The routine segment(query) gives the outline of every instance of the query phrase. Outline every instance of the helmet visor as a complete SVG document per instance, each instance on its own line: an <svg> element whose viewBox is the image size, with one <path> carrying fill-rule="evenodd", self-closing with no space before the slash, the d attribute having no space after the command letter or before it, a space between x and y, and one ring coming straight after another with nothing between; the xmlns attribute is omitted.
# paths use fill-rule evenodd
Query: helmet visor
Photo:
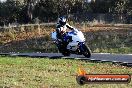
<svg viewBox="0 0 132 88"><path fill-rule="evenodd" d="M65 22L60 21L60 22L61 25L65 25L67 23Z"/></svg>

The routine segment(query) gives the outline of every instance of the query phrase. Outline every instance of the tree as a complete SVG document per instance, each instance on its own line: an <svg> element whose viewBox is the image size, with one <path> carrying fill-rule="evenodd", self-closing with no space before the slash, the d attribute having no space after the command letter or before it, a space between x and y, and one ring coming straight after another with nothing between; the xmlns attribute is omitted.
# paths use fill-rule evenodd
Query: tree
<svg viewBox="0 0 132 88"><path fill-rule="evenodd" d="M0 13L1 20L2 18L4 22L5 21L4 23L7 23L5 24L10 23L17 21L19 19L20 15L20 13L19 13L21 9L20 4L18 1L10 0L5 1L7 2L1 3L1 7L0 11L1 15Z"/></svg>
<svg viewBox="0 0 132 88"><path fill-rule="evenodd" d="M127 14L128 15L132 15L132 9L131 11L132 5L131 7L132 1L130 0L116 0L116 1L113 7L111 8L113 9L112 12L119 15L118 18L119 16L120 22L124 23L126 19ZM125 17L123 16L126 15Z"/></svg>

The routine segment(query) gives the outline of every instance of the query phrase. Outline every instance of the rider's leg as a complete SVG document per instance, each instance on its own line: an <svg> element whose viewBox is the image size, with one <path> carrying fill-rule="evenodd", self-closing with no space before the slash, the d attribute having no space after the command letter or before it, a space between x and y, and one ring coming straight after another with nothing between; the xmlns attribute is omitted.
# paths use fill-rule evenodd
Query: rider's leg
<svg viewBox="0 0 132 88"><path fill-rule="evenodd" d="M67 45L69 44L68 39L68 37L66 33L64 34L63 35L63 40L62 41L64 50L65 49L67 49Z"/></svg>

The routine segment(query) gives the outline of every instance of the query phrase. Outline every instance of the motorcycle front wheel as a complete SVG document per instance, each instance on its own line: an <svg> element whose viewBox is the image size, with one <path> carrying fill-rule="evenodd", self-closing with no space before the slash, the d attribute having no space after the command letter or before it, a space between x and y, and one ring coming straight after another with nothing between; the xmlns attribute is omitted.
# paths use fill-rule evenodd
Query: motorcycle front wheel
<svg viewBox="0 0 132 88"><path fill-rule="evenodd" d="M89 47L88 47L84 44L82 44L81 49L80 49L82 53L85 57L90 58L91 56L91 51Z"/></svg>

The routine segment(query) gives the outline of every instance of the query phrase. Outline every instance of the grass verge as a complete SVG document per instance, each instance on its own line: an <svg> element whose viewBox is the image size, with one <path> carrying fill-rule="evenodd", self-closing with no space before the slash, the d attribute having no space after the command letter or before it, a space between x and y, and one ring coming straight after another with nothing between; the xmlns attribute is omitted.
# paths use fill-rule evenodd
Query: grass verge
<svg viewBox="0 0 132 88"><path fill-rule="evenodd" d="M132 88L132 82L131 82L128 84L90 84L82 86L78 85L76 82L75 76L79 67L80 66L84 67L87 72L87 73L94 74L111 74L109 73L118 74L132 74L132 68L125 67L117 65L113 65L112 63L93 63L79 60L65 59L54 59L42 58L16 57L4 57L0 56L0 88L2 87L13 88Z"/></svg>

